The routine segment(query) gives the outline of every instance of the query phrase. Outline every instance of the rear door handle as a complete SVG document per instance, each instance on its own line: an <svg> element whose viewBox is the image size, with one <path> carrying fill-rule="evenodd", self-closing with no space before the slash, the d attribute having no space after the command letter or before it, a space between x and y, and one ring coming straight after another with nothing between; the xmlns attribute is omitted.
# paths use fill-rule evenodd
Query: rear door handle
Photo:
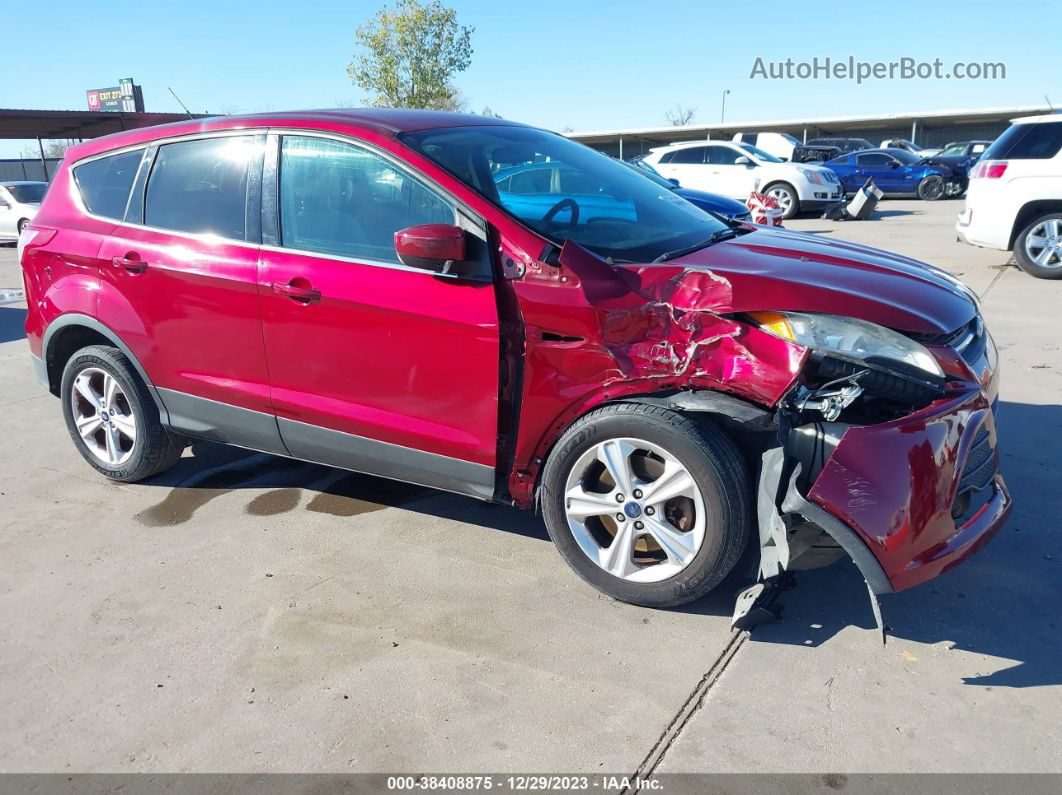
<svg viewBox="0 0 1062 795"><path fill-rule="evenodd" d="M288 297L298 302L308 304L321 302L321 292L315 289L304 279L299 279L294 279L289 282L273 282L271 286L273 291L278 294Z"/></svg>
<svg viewBox="0 0 1062 795"><path fill-rule="evenodd" d="M143 260L134 252L129 252L121 257L113 257L111 261L113 266L123 269L132 273L143 273L147 268L147 263Z"/></svg>

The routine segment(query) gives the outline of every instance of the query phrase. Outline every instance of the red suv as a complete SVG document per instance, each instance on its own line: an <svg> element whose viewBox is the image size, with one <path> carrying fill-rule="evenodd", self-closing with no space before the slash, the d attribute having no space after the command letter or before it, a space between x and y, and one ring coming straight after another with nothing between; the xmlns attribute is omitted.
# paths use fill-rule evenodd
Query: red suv
<svg viewBox="0 0 1062 795"><path fill-rule="evenodd" d="M882 251L711 216L622 164L556 134L490 118L418 111L379 110L281 113L191 121L100 138L72 147L20 245L29 307L27 334L40 380L60 401L73 442L88 463L109 478L130 483L173 466L191 436L327 464L541 511L557 549L584 579L616 598L653 607L680 604L715 588L750 543L758 543L764 581L800 565L803 552L852 556L875 594L905 588L935 576L970 555L999 528L1011 505L995 452L996 351L970 292L944 271Z"/></svg>

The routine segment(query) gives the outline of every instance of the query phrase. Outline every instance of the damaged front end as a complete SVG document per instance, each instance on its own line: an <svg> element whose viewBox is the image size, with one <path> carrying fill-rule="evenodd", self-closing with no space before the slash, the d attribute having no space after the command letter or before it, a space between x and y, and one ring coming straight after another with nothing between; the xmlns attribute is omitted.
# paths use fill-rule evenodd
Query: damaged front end
<svg viewBox="0 0 1062 795"><path fill-rule="evenodd" d="M760 552L758 582L738 596L733 625L743 629L774 616L766 607L790 571L825 566L846 555L854 561L866 581L874 614L884 642L885 630L877 597L911 587L947 571L975 552L1000 528L1012 505L998 466L994 409L997 391L995 347L978 317L956 332L925 341L940 365L939 374L893 362L815 351L809 358L800 380L778 405L776 443L763 452L757 494Z"/></svg>

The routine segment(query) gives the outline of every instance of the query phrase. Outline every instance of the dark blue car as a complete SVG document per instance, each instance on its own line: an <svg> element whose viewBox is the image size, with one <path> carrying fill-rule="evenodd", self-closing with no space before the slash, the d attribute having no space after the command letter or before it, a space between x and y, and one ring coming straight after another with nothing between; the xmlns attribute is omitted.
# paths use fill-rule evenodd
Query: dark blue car
<svg viewBox="0 0 1062 795"><path fill-rule="evenodd" d="M658 184L671 190L677 195L688 201L701 209L718 214L731 219L742 221L748 221L751 217L748 207L739 201L720 195L694 189L684 188L675 180L668 179L659 174L649 163L638 160L623 163L635 169Z"/></svg>
<svg viewBox="0 0 1062 795"><path fill-rule="evenodd" d="M840 156L822 164L835 172L847 193L855 193L869 178L887 195L914 195L928 201L961 194L966 189L967 179L965 174L946 165L934 163L904 150L892 148L864 150Z"/></svg>

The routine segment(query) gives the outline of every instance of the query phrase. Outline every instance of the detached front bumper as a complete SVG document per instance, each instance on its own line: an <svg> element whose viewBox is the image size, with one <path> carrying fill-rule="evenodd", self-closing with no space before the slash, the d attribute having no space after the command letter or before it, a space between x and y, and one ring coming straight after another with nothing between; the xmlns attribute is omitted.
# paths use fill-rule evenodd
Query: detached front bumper
<svg viewBox="0 0 1062 795"><path fill-rule="evenodd" d="M979 549L999 530L1013 505L998 467L995 420L988 394L983 388L953 393L919 411L888 423L849 427L807 492L807 500L842 522L864 543L880 567L880 572L863 572L875 593L885 591L881 573L893 590L907 589L953 568Z"/></svg>

